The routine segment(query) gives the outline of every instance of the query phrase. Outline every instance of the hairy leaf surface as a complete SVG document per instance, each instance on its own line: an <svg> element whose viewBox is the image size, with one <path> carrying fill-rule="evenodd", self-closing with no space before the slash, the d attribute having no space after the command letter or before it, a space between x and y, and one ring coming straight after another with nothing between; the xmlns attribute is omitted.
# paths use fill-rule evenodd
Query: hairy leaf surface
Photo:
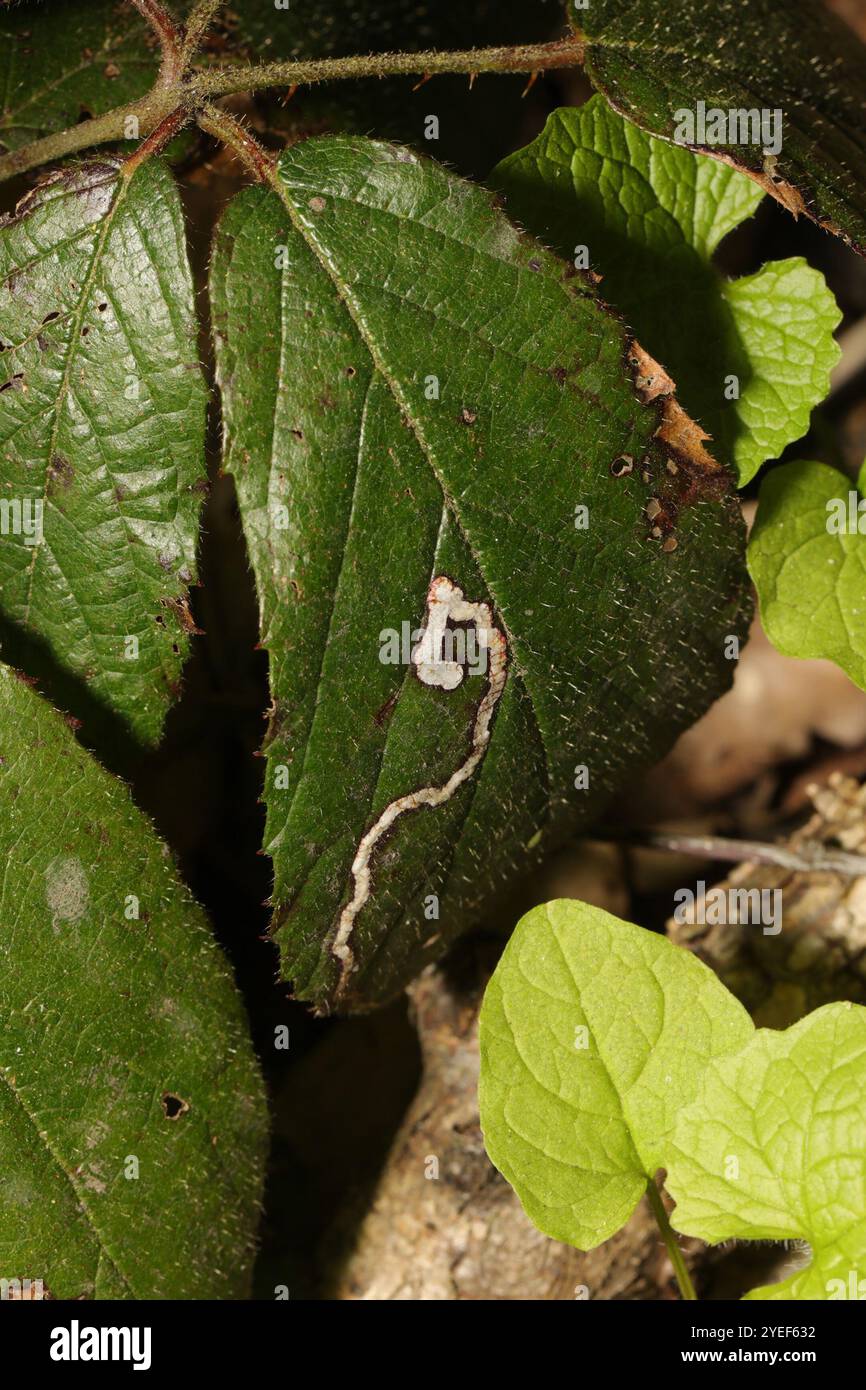
<svg viewBox="0 0 866 1390"><path fill-rule="evenodd" d="M569 259L584 246L595 269L603 274L602 295L624 315L640 340L673 375L680 401L712 437L714 454L735 469L742 486L767 462L808 431L811 409L828 394L830 371L840 355L832 334L842 316L821 274L799 257L771 263L755 274L729 282L716 271L711 259L722 238L755 211L764 194L755 182L727 165L649 136L608 108L599 96L580 108L555 111L538 139L502 162L489 182L507 195L509 213Z"/></svg>
<svg viewBox="0 0 866 1390"><path fill-rule="evenodd" d="M770 640L784 654L796 657L822 657L836 662L861 688L866 689L866 501L866 465L860 472L859 489L838 470L817 462L792 462L770 472L762 484L757 515L748 546L748 563L758 594L763 624Z"/></svg>
<svg viewBox="0 0 866 1390"><path fill-rule="evenodd" d="M740 1049L754 1032L749 1015L712 972L693 955L661 937L578 901L562 900L534 909L520 921L487 988L480 1018L481 1077L479 1099L485 1144L490 1158L515 1189L528 1215L543 1232L587 1251L621 1229L666 1156L670 1133L680 1110L696 1097L707 1061Z"/></svg>
<svg viewBox="0 0 866 1390"><path fill-rule="evenodd" d="M738 121L718 132L726 137L720 144L697 132L686 143L734 162L795 213L803 212L862 251L866 250L866 116L862 95L866 81L866 50L851 30L819 0L711 0L663 5L650 0L593 0L584 7L569 6L575 27L587 42L585 60L588 77L617 111L655 135L673 139L683 111L696 112L698 100L709 110L783 112L781 152L766 154L761 137L751 144L752 129L740 131Z"/></svg>
<svg viewBox="0 0 866 1390"><path fill-rule="evenodd" d="M198 520L203 491L206 391L198 359L196 323L179 196L166 167L153 160L128 177L114 160L67 169L39 186L0 227L0 607L2 614L45 644L59 666L83 680L144 739L155 740L177 689L189 642L188 587L195 575Z"/></svg>
<svg viewBox="0 0 866 1390"><path fill-rule="evenodd" d="M281 193L249 190L233 203L218 233L212 284L228 467L235 476L262 609L263 642L270 654L273 703L267 745L265 848L275 861L274 926L287 979L318 1004L371 1002L388 997L483 911L539 854L594 817L612 791L670 743L731 678L722 643L744 618L740 527L724 473L702 449L664 386L664 375L641 354L586 281L508 223L488 194L403 150L357 138L306 141L280 159ZM505 649L506 679L489 710L493 665L448 689L420 681L407 647L391 662L385 637L425 628L429 587L436 576L461 589L468 604L488 604ZM348 930L345 916L364 884L353 868L366 838L400 799L432 788L449 789L433 806L425 797L400 812L365 858L371 881ZM487 699L491 737L475 745Z"/></svg>
<svg viewBox="0 0 866 1390"><path fill-rule="evenodd" d="M667 1161L667 1187L678 1203L671 1219L676 1229L712 1243L734 1239L808 1242L812 1256L807 1267L779 1284L754 1289L745 1297L758 1300L814 1300L863 1298L866 1242L866 1008L850 1003L835 1003L820 1008L782 1033L761 1029L737 1055L710 1060L698 1100L679 1115Z"/></svg>
<svg viewBox="0 0 866 1390"><path fill-rule="evenodd" d="M242 1006L201 912L175 877L165 849L120 782L101 769L78 744L63 719L5 665L0 668L0 844L4 865L0 916L0 1278L39 1279L54 1298L239 1298L247 1294L261 1190L266 1124L262 1083L249 1041Z"/></svg>

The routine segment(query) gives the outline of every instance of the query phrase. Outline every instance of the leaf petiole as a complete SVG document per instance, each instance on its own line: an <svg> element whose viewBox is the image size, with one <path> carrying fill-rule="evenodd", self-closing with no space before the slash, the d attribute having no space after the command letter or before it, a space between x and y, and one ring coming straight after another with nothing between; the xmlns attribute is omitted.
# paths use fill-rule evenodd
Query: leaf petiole
<svg viewBox="0 0 866 1390"><path fill-rule="evenodd" d="M190 114L181 107L170 113L142 142L138 149L124 161L123 172L129 178L139 166L149 158L160 153L175 137L191 119Z"/></svg>
<svg viewBox="0 0 866 1390"><path fill-rule="evenodd" d="M654 1179L650 1179L647 1185L646 1193L649 1204L658 1225L674 1271L682 1298L687 1301L697 1301L697 1296L680 1247L671 1226L657 1186Z"/></svg>
<svg viewBox="0 0 866 1390"><path fill-rule="evenodd" d="M132 0L133 7L141 14L158 38L162 52L162 63L160 79L164 85L175 82L180 75L182 67L182 56L180 46L180 32L172 17L158 0Z"/></svg>
<svg viewBox="0 0 866 1390"><path fill-rule="evenodd" d="M207 102L197 114L197 123L202 130L216 138L232 150L254 179L273 188L279 193L279 186L275 160L246 129L241 122L230 113Z"/></svg>
<svg viewBox="0 0 866 1390"><path fill-rule="evenodd" d="M210 27L222 6L223 0L199 0L186 23L183 44L183 53L187 62L199 49Z"/></svg>

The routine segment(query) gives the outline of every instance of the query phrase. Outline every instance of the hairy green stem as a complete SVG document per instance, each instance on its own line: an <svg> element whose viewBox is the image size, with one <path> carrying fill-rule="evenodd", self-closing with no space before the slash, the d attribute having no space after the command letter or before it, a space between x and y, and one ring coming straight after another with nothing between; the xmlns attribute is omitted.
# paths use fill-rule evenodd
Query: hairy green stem
<svg viewBox="0 0 866 1390"><path fill-rule="evenodd" d="M64 131L49 135L0 157L0 181L58 160L87 148L128 138L126 121L132 116L138 120L139 135L148 136L177 105L177 98L170 88L156 88L149 95L137 102L117 108Z"/></svg>
<svg viewBox="0 0 866 1390"><path fill-rule="evenodd" d="M194 81L195 90L204 95L217 96L272 87L288 87L314 84L326 81L397 75L414 75L502 73L530 73L579 65L583 58L584 46L576 37L544 44L486 48L457 52L392 53L255 65L228 65L204 71Z"/></svg>
<svg viewBox="0 0 866 1390"><path fill-rule="evenodd" d="M222 7L224 0L198 0L186 24L183 45L184 58L188 62L199 48L209 28L217 14Z"/></svg>
<svg viewBox="0 0 866 1390"><path fill-rule="evenodd" d="M647 1184L647 1198L656 1220L675 1273L682 1298L687 1301L697 1301L697 1296L680 1247L671 1226L660 1193L653 1178Z"/></svg>
<svg viewBox="0 0 866 1390"><path fill-rule="evenodd" d="M271 64L215 66L182 74L173 66L174 78L167 78L166 58L176 50L164 47L164 62L159 81L146 97L65 130L45 137L0 158L0 181L94 146L126 138L126 120L131 116L138 118L140 135L147 138L174 110L182 106L194 116L210 98L275 86L295 87L331 80L393 75L430 75L444 73L531 73L581 64L584 49L579 40L570 38L547 44L489 48L452 53L434 52L388 54ZM141 12L156 15L162 9L152 0L133 0ZM214 6L205 2L200 13L216 10ZM177 41L167 35L168 45Z"/></svg>

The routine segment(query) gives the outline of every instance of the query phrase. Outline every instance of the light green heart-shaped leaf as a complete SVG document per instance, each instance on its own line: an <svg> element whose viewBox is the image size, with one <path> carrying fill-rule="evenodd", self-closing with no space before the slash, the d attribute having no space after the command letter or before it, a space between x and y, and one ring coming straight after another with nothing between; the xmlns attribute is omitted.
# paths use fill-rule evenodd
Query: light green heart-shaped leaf
<svg viewBox="0 0 866 1390"><path fill-rule="evenodd" d="M708 1061L739 1050L755 1031L747 1013L711 971L688 952L660 937L578 901L558 901L533 910L520 921L487 988L480 1019L481 1075L479 1098L485 1144L491 1159L515 1189L528 1215L543 1232L587 1251L599 1244L623 1226L665 1157L669 1136L681 1109L695 1099Z"/></svg>
<svg viewBox="0 0 866 1390"><path fill-rule="evenodd" d="M831 659L861 687L866 690L866 501L866 465L860 473L859 489L838 470L816 462L795 462L772 470L762 484L757 515L748 544L748 565L757 590L764 627L772 643L787 656Z"/></svg>
<svg viewBox="0 0 866 1390"><path fill-rule="evenodd" d="M746 1296L751 1299L793 1300L862 1298L866 1283L866 1009L848 1002L824 1006L783 1032L760 1030L736 1056L710 1059L698 1100L680 1113L667 1152L667 1186L677 1204L671 1220L677 1230L713 1243L730 1239L806 1240L811 1248L810 1265L778 1285L757 1288Z"/></svg>
<svg viewBox="0 0 866 1390"><path fill-rule="evenodd" d="M244 192L222 219L213 257L212 292L226 442L259 593L274 698L267 746L265 850L274 858L274 927L284 975L318 1005L367 1004L389 997L468 926L544 852L599 813L612 791L660 753L730 681L724 638L744 622L739 520L725 471L708 455L663 378L585 280L508 222L489 193L404 150L361 138L304 141L281 156L277 190ZM461 589L467 611L448 610L458 627L486 609L500 660L472 664L453 686L419 678L408 635L425 627L434 578Z"/></svg>
<svg viewBox="0 0 866 1390"><path fill-rule="evenodd" d="M155 741L177 690L192 628L186 597L196 572L198 520L203 493L206 392L198 357L197 331L180 198L166 166L152 160L131 174L112 159L66 169L36 188L8 218L0 219L0 604L3 616L46 647L53 663L82 681L144 740Z"/></svg>
<svg viewBox="0 0 866 1390"><path fill-rule="evenodd" d="M712 437L714 454L735 469L742 487L762 466L807 432L812 408L828 394L830 372L840 354L832 334L842 316L821 274L800 258L771 263L753 275L728 282L715 268L711 258L721 239L754 212L764 193L754 181L726 165L648 135L610 109L599 96L577 110L566 108L552 114L538 139L505 160L491 175L491 184L506 194L509 213L568 258L585 254L603 278L601 294L624 315L640 340L674 377L680 401Z"/></svg>
<svg viewBox="0 0 866 1390"><path fill-rule="evenodd" d="M8 667L0 665L0 853L4 862L0 907L0 1280L43 1280L45 1293L56 1298L233 1299L248 1296L266 1148L266 1116L262 1082L251 1047L242 1005L202 913L180 885L164 848L122 784L94 763L62 718Z"/></svg>

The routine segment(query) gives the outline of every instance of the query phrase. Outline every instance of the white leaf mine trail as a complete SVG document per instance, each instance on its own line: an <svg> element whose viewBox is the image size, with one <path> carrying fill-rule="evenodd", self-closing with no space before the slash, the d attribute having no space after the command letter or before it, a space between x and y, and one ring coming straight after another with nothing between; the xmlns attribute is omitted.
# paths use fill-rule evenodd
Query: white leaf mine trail
<svg viewBox="0 0 866 1390"><path fill-rule="evenodd" d="M505 685L507 673L507 647L504 635L495 625L488 603L465 601L462 589L446 576L438 576L431 583L426 602L426 623L421 639L411 656L418 677L424 684L450 691L458 687L465 676L461 663L443 660L443 647L448 623L474 623L479 646L487 650L487 687L476 712L469 754L444 785L426 787L398 798L389 804L360 841L351 869L354 885L353 897L342 911L331 951L340 964L341 972L337 995L342 994L356 965L350 938L358 915L369 898L371 887L370 859L375 847L399 816L422 807L437 807L449 801L459 787L473 775L482 760L489 740L492 716Z"/></svg>

